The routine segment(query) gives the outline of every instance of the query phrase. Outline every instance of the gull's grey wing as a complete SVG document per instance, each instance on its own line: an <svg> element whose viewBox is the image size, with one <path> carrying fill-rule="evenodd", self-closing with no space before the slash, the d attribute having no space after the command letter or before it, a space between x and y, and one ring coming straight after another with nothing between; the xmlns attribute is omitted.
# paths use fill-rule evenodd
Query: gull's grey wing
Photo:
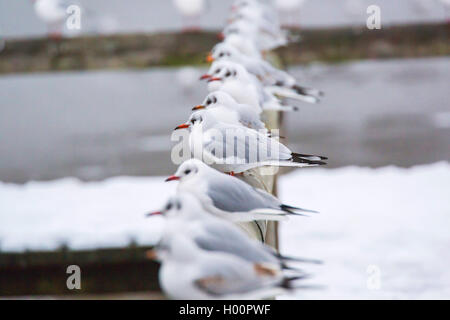
<svg viewBox="0 0 450 320"><path fill-rule="evenodd" d="M194 280L194 284L200 289L210 294L219 296L223 295L244 293L259 289L275 282L262 277L258 277L253 270L253 264L250 264L243 261L230 255L224 255L219 257L217 256L202 263L200 273L202 276Z"/></svg>
<svg viewBox="0 0 450 320"><path fill-rule="evenodd" d="M195 234L194 240L199 247L205 250L212 251L218 251L230 253L240 257L248 261L256 263L268 262L269 263L278 264L278 260L275 256L265 249L265 246L249 238L235 226L225 221L210 221L201 223L201 226L197 225L193 225Z"/></svg>
<svg viewBox="0 0 450 320"><path fill-rule="evenodd" d="M239 109L240 121L249 127L256 130L266 129L265 125L260 119L259 114L257 114L254 110L254 108L246 105L240 105Z"/></svg>
<svg viewBox="0 0 450 320"><path fill-rule="evenodd" d="M270 76L271 77L276 81L274 82L282 83L286 85L294 85L296 82L295 78L290 75L286 72L278 69L273 66L268 62L263 60L261 60L261 67L265 70L265 74Z"/></svg>
<svg viewBox="0 0 450 320"><path fill-rule="evenodd" d="M280 201L266 192L254 188L239 179L225 175L218 175L216 179L211 179L208 183L207 193L213 202L214 206L224 211L231 212L246 212L257 209L267 208L279 210L281 205Z"/></svg>
<svg viewBox="0 0 450 320"><path fill-rule="evenodd" d="M292 158L292 152L282 144L276 140L268 137L258 131L241 126L225 124L219 124L212 129L206 131L203 135L203 146L205 151L211 154L217 164L248 164L265 162L270 161L288 160Z"/></svg>

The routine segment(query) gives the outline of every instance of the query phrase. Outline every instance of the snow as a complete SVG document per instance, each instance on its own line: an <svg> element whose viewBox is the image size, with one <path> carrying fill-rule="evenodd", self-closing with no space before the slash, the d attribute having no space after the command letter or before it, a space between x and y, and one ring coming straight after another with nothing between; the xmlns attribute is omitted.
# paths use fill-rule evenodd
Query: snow
<svg viewBox="0 0 450 320"><path fill-rule="evenodd" d="M21 251L25 249L34 250L40 249L49 250L57 248L63 244L75 249L122 246L129 244L131 240L135 241L139 244L152 244L159 238L162 227L162 221L158 219L145 219L145 213L161 208L167 199L175 190L176 185L165 183L162 177L143 178L131 177L119 177L106 180L102 182L87 183L71 178L48 182L31 182L24 185L0 184L0 242L2 251Z"/></svg>
<svg viewBox="0 0 450 320"><path fill-rule="evenodd" d="M281 179L280 184L281 199L287 203L298 203L304 207L320 210L320 214L308 219L293 219L281 227L281 250L286 254L318 258L324 261L324 265L314 268L312 283L325 286L325 290L310 290L299 293L295 298L320 299L407 299L450 298L450 274L448 270L450 259L450 167L447 162L406 169L387 167L375 170L353 167L331 170L298 171ZM376 268L379 272L379 289L371 287L375 276L369 268Z"/></svg>
<svg viewBox="0 0 450 320"><path fill-rule="evenodd" d="M300 217L281 224L281 247L284 254L323 259L324 264L316 267L306 266L314 275L309 283L324 286L321 290L300 291L294 298L309 299L359 298L365 299L450 298L450 274L447 270L450 263L450 164L445 162L404 169L389 167L377 169L350 167L336 169L310 169L298 170L280 178L279 187L281 199L287 203L321 211L309 219ZM168 197L175 191L176 184L163 182L163 177L119 177L100 182L86 183L71 178L46 182L32 182L22 185L0 183L0 243L3 251L15 251L58 248L63 243L77 249L127 245L133 239L140 244L152 244L158 239L163 222L159 219L146 219L143 213L160 208Z"/></svg>

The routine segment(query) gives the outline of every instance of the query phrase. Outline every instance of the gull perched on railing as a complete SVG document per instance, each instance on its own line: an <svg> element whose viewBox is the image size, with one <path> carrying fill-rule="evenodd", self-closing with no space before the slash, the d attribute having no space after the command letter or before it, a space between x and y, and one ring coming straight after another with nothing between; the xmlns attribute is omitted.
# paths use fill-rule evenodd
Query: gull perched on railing
<svg viewBox="0 0 450 320"><path fill-rule="evenodd" d="M318 98L323 96L323 92L316 89L303 87L298 84L296 79L285 71L277 69L264 59L257 57L249 57L241 53L231 45L223 42L216 45L212 50L207 60L211 62L224 60L228 61L232 61L243 65L249 73L255 76L266 86L277 86L293 90L298 94L303 95L310 95Z"/></svg>
<svg viewBox="0 0 450 320"><path fill-rule="evenodd" d="M215 117L211 110L200 110L192 114L187 122L176 127L175 129L189 129L189 146L193 157L206 162L223 172L229 172L240 173L255 168L267 166L284 167L302 167L324 165L327 158L321 156L295 153L287 147L275 139L267 136L266 132L260 132L243 126L223 122Z"/></svg>
<svg viewBox="0 0 450 320"><path fill-rule="evenodd" d="M191 110L196 111L207 109L217 118L224 122L236 125L242 125L251 129L267 131L265 124L260 120L260 110L249 105L237 103L233 97L224 91L214 91L206 97L201 105L196 106Z"/></svg>
<svg viewBox="0 0 450 320"><path fill-rule="evenodd" d="M190 193L198 199L204 209L212 214L225 219L236 222L264 220L285 220L288 216L303 215L306 213L312 213L316 212L283 204L274 196L260 189L253 188L248 184L230 175L224 174L210 167L201 161L196 159L190 159L181 164L174 175L170 176L166 181L180 181L176 191Z"/></svg>
<svg viewBox="0 0 450 320"><path fill-rule="evenodd" d="M294 288L294 281L304 278L304 276L287 277L282 271L269 265L250 262L235 255L223 252L214 252L203 250L197 246L193 240L182 234L176 234L160 244L146 254L149 258L158 260L162 263L159 273L159 281L164 292L172 299L193 299L197 300L212 299L258 299L271 297L288 292Z"/></svg>
<svg viewBox="0 0 450 320"><path fill-rule="evenodd" d="M219 91L224 91L231 95L237 102L244 104L248 104L256 108L261 108L265 110L290 111L297 111L298 107L284 104L280 99L288 98L309 103L318 103L320 98L307 92L298 93L293 89L277 86L265 86L253 75L248 72L242 64L229 61L217 61L213 63L208 72L203 78L208 79L208 92Z"/></svg>
<svg viewBox="0 0 450 320"><path fill-rule="evenodd" d="M167 239L172 237L177 234L182 234L194 241L197 246L204 250L218 252L224 252L232 254L250 262L270 264L275 268L280 270L301 271L286 265L287 262L310 263L318 264L322 262L316 260L291 257L286 257L278 253L273 249L249 237L233 223L217 217L204 210L197 198L191 194L185 192L181 192L170 198L164 207L159 211L149 213L148 216L163 216L166 221L164 230L161 242L164 243Z"/></svg>

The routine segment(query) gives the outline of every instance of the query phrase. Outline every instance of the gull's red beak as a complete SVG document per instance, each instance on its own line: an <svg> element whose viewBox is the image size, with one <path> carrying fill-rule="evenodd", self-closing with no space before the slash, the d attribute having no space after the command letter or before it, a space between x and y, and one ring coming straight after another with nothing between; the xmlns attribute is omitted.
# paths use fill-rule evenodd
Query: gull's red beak
<svg viewBox="0 0 450 320"><path fill-rule="evenodd" d="M213 77L209 79L208 82L219 81L223 80L222 79L222 78L217 77Z"/></svg>
<svg viewBox="0 0 450 320"><path fill-rule="evenodd" d="M220 32L217 36L217 38L221 41L223 41L225 38L225 36L223 32Z"/></svg>
<svg viewBox="0 0 450 320"><path fill-rule="evenodd" d="M210 63L214 62L215 59L213 57L211 53L209 53L206 59L207 62Z"/></svg>
<svg viewBox="0 0 450 320"><path fill-rule="evenodd" d="M184 129L189 128L190 125L185 123L183 124L182 124L176 127L174 130Z"/></svg>
<svg viewBox="0 0 450 320"><path fill-rule="evenodd" d="M209 74L205 74L201 76L200 79L201 80L205 80L211 78L211 76Z"/></svg>
<svg viewBox="0 0 450 320"><path fill-rule="evenodd" d="M201 110L207 108L203 105L198 105L193 108L192 107L192 111Z"/></svg>
<svg viewBox="0 0 450 320"><path fill-rule="evenodd" d="M179 180L181 179L177 176L173 175L169 177L165 180L167 182L172 181Z"/></svg>
<svg viewBox="0 0 450 320"><path fill-rule="evenodd" d="M162 212L160 211L156 211L154 212L148 213L147 212L146 217L150 217L160 215L162 215Z"/></svg>

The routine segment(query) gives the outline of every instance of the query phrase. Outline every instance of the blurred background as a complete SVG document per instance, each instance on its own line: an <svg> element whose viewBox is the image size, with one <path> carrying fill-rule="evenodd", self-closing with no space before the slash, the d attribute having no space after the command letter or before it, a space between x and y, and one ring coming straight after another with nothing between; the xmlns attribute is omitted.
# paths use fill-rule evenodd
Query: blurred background
<svg viewBox="0 0 450 320"><path fill-rule="evenodd" d="M114 247L151 245L158 236L159 220L148 226L142 223L142 214L162 204L174 187L162 184L162 177L173 173L176 167L170 160L172 128L188 118L190 109L202 101L207 92L204 84L196 80L208 67L201 62L192 65L189 54L173 63L151 61L137 66L119 58L120 68L91 63L88 68L49 62L46 57L62 56L81 43L88 57L97 53L87 43L92 39L102 45L114 40L115 45L141 35L161 36L172 49L177 39L189 37L189 45L198 48L197 56L205 57L211 40L224 24L232 1L206 1L197 13L185 15L172 1L124 0L66 1L82 7L81 30L60 29L57 37L36 11L32 0L0 0L0 168L0 250L8 253L47 250L89 249ZM306 85L322 89L327 94L319 105L300 105L300 112L283 116L283 130L290 146L305 153L322 154L330 158L328 169L315 169L295 178L311 183L324 183L311 190L299 188L304 205L334 208L327 195L334 197L335 212L349 212L343 203L357 202L355 192L361 191L356 217L372 198L361 190L374 187L371 180L358 180L371 172L380 177L381 167L398 168L398 177L411 177L420 164L419 175L431 168L431 178L404 180L386 180L381 177L374 190L381 192L376 202L390 214L407 211L398 203L385 202L383 197L403 188L408 191L403 200L426 195L422 189L432 185L437 191L423 202L423 209L433 200L436 218L424 241L434 248L450 245L448 234L438 242L428 237L440 227L450 227L449 210L450 107L448 90L450 78L448 6L444 0L379 0L375 2L381 8L382 30L366 30L367 9L374 1L356 1L315 0L305 1L298 11L280 11L280 20L296 31L307 35L299 48L279 52L280 59L289 71ZM334 259L315 242L305 252L333 261L326 268L358 275L351 290L341 283L335 285L327 297L365 297L369 298L414 297L414 289L423 290L431 281L424 276L423 287L406 290L404 297L393 289L380 295L364 294L354 288L366 288L366 266L372 262L363 260L358 271L348 269L349 261ZM381 34L373 44L376 54L357 57L345 56L345 47L352 52L353 40L360 45L370 34ZM45 285L31 290L13 291L4 278L0 282L0 295L45 294ZM319 223L305 230L304 237L311 241L330 230ZM5 257L0 264L19 278L14 261L24 259L35 265L22 255ZM117 57L128 49L131 56L152 55L152 44L145 51L133 52L133 45L107 58ZM399 229L389 229L380 223L380 231L373 239L386 239L386 229L397 235L403 222L398 220ZM289 243L297 234L282 228L282 242ZM285 180L281 179L281 197L291 181L295 180L291 173ZM320 50L341 52L338 60L320 54ZM396 44L406 38L411 40L398 55ZM435 298L448 293L448 276L441 284L443 288ZM308 41L317 34L327 41L324 45ZM300 63L291 63L292 50L304 58ZM416 227L426 218L422 209L414 221ZM383 42L383 36L389 37L390 28L395 28L397 37ZM413 36L414 30L428 30L423 39ZM341 35L344 43L326 37L328 33ZM342 235L336 237L347 243L360 240ZM400 262L415 263L419 255L410 262L409 257L397 256ZM284 196L295 203L299 197L287 191ZM404 186L413 184L420 181L415 194ZM131 291L141 291L149 287L130 286ZM336 277L334 273L328 273L329 286ZM370 219L356 228L370 227ZM323 235L323 248L331 243ZM326 179L341 178L334 185ZM408 282L409 278L401 284L390 282L394 288ZM139 263L138 268L157 268ZM317 52L305 56L303 49ZM48 293L62 293L56 289L48 289ZM309 298L321 297L321 293L313 293ZM395 241L387 241L386 245L396 246ZM115 291L102 287L98 292ZM348 216L346 222L359 221ZM355 170L346 173L349 165Z"/></svg>

